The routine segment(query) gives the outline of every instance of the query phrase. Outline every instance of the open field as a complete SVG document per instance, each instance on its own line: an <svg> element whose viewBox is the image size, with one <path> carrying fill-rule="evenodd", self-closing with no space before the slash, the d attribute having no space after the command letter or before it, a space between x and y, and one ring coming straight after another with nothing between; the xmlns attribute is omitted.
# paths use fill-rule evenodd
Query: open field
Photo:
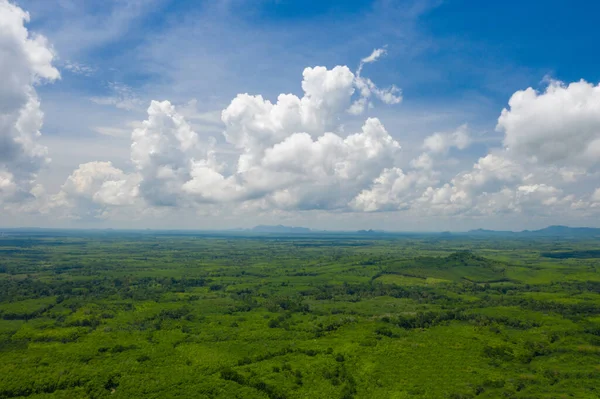
<svg viewBox="0 0 600 399"><path fill-rule="evenodd" d="M516 239L433 235L268 235L66 232L62 234L8 234L0 238L0 398L167 398L512 398L600 398L600 254L597 240Z"/></svg>

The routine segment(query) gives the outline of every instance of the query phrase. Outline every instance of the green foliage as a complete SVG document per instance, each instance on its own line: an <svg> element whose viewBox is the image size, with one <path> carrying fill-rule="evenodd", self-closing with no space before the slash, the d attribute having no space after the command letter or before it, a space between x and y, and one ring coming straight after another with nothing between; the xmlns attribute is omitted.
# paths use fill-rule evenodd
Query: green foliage
<svg viewBox="0 0 600 399"><path fill-rule="evenodd" d="M203 236L190 234L110 233L63 233L0 237L0 398L141 398L156 397L235 398L513 398L598 397L600 341L600 282L596 241L578 240L559 242L551 238L512 239L499 237L470 239L434 236L269 236Z"/></svg>

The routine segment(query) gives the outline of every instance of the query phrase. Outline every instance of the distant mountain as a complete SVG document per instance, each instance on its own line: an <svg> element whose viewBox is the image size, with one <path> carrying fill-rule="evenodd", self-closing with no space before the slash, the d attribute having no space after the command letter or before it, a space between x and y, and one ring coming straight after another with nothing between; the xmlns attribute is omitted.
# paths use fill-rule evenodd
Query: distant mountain
<svg viewBox="0 0 600 399"><path fill-rule="evenodd" d="M364 230L359 230L355 233L360 234L371 234L384 233L384 231L380 231L371 229L366 230L362 229Z"/></svg>
<svg viewBox="0 0 600 399"><path fill-rule="evenodd" d="M472 230L468 231L467 234L472 235L509 235L535 237L535 236L542 237L600 237L600 228L580 227L571 227L559 225L554 225L538 230L524 230L519 232L505 231L500 231L480 229Z"/></svg>
<svg viewBox="0 0 600 399"><path fill-rule="evenodd" d="M312 231L311 229L303 227L295 227L279 225L274 226L266 225L259 225L254 227L249 231L260 233L271 233L286 234L291 233L296 234L311 233Z"/></svg>
<svg viewBox="0 0 600 399"><path fill-rule="evenodd" d="M540 230L530 231L523 231L522 234L536 235L551 236L600 236L600 228L578 227L572 227L557 225L553 225Z"/></svg>

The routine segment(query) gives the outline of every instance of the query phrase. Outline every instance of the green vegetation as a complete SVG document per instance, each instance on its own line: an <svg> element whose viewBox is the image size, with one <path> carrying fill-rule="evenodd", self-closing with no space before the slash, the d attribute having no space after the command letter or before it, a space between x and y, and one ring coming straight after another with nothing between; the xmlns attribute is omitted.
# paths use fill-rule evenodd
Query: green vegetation
<svg viewBox="0 0 600 399"><path fill-rule="evenodd" d="M353 398L600 398L600 279L597 240L542 238L465 237L448 235L397 236L387 235L227 235L65 232L53 234L14 233L0 237L0 398Z"/></svg>

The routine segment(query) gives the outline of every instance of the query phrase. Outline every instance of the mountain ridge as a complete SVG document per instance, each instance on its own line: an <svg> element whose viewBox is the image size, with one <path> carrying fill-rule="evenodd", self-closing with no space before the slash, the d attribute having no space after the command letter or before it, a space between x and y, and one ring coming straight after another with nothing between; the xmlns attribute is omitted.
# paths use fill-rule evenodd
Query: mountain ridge
<svg viewBox="0 0 600 399"><path fill-rule="evenodd" d="M477 235L506 235L529 236L558 236L556 237L565 236L600 236L600 228L586 227L572 227L561 225L552 225L541 229L533 230L510 231L479 229L469 230L466 234Z"/></svg>

